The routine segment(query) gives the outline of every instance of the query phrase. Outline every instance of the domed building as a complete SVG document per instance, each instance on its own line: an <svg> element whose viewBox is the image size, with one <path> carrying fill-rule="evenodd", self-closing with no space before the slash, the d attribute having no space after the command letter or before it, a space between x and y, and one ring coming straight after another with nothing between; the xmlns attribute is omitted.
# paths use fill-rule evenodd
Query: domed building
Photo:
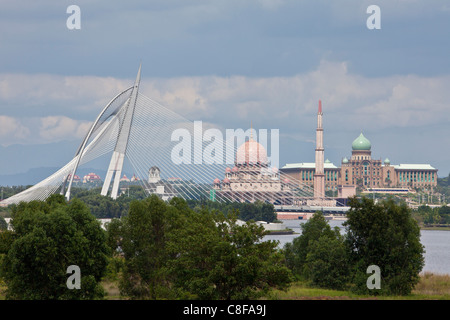
<svg viewBox="0 0 450 320"><path fill-rule="evenodd" d="M335 197L337 192L337 198L344 199L356 194L357 186L364 192L399 193L406 193L415 189L421 189L431 191L437 186L437 170L429 164L406 164L392 165L388 157L384 161L372 158L372 144L362 133L351 143L352 153L350 158L344 157L341 162L341 166L337 167L328 160L323 161L324 152L323 143L322 110L321 101L319 101L318 122L316 133L316 163L295 163L287 164L279 170L290 177L295 181L299 181L298 185L299 189L307 189L314 185L314 198L318 199L321 195Z"/></svg>
<svg viewBox="0 0 450 320"><path fill-rule="evenodd" d="M362 132L352 143L352 155L350 159L344 158L341 164L340 181L339 185L351 185L362 184L367 186L380 185L381 179L382 181L383 172L381 159L372 159L371 152L371 142L366 138Z"/></svg>
<svg viewBox="0 0 450 320"><path fill-rule="evenodd" d="M437 180L437 170L428 164L418 164L408 165L404 164L396 165L391 165L391 161L387 158L383 161L380 159L372 159L371 150L372 145L368 139L362 133L352 142L352 156L350 160L346 162L342 159L341 178L341 185L357 185L367 189L387 188L396 187L404 188L415 187L432 187L436 186Z"/></svg>
<svg viewBox="0 0 450 320"><path fill-rule="evenodd" d="M404 192L412 188L433 189L437 184L437 170L429 164L405 164L393 165L388 158L384 160L372 158L372 145L369 139L367 139L362 132L351 144L352 150L351 158L343 157L340 167L336 166L329 161L325 161L324 165L325 181L325 191L338 191L338 198L345 198L355 194L357 185L363 190L381 190L382 189L395 192L395 188ZM294 164L287 164L280 170L298 180L302 185L313 185L315 174L315 163L296 163Z"/></svg>
<svg viewBox="0 0 450 320"><path fill-rule="evenodd" d="M352 146L352 150L361 151L370 151L371 149L371 144L369 140L364 136L362 132L361 132L360 136L359 136L353 141Z"/></svg>
<svg viewBox="0 0 450 320"><path fill-rule="evenodd" d="M254 165L263 166L267 167L268 163L267 152L263 146L251 137L250 139L239 147L236 154L236 160L235 162L237 166L247 166Z"/></svg>
<svg viewBox="0 0 450 320"><path fill-rule="evenodd" d="M257 200L265 201L276 204L286 203L292 199L292 194L290 191L289 180L280 181L280 174L278 168L270 167L266 149L251 137L250 139L241 145L237 150L235 160L235 166L232 168L227 167L225 170L225 176L223 180L216 178L213 182L213 187L217 195L224 197L233 201L244 202L253 202Z"/></svg>
<svg viewBox="0 0 450 320"><path fill-rule="evenodd" d="M428 164L408 164L392 165L388 157L383 161L380 159L373 159L371 155L371 143L362 133L352 142L352 155L350 160L343 158L340 175L340 185L345 186L351 185L355 186L359 186L365 189L373 189L397 187L407 189L412 187L425 188L434 188L437 184L437 170Z"/></svg>
<svg viewBox="0 0 450 320"><path fill-rule="evenodd" d="M83 183L90 183L101 182L101 180L100 176L94 173L89 173L83 177Z"/></svg>

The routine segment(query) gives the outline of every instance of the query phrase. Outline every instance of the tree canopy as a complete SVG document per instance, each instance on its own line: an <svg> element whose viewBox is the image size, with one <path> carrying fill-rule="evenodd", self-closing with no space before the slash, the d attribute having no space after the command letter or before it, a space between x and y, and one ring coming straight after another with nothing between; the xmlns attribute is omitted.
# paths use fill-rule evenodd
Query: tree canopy
<svg viewBox="0 0 450 320"><path fill-rule="evenodd" d="M141 299L182 298L217 299L251 299L266 294L272 287L285 288L291 280L289 271L284 265L284 258L276 248L277 243L270 241L261 241L265 233L263 228L249 222L243 225L237 225L236 218L226 217L220 213L210 211L204 208L199 211L192 210L184 200L175 198L166 203L154 195L146 199L132 202L128 216L108 225L109 243L124 256L124 267L120 288L123 295Z"/></svg>
<svg viewBox="0 0 450 320"><path fill-rule="evenodd" d="M106 244L105 232L101 228L99 223L91 214L85 204L75 199L68 204L62 195L53 195L45 201L34 201L27 203L21 203L12 208L12 221L13 231L7 239L9 248L3 248L5 253L0 269L0 275L7 285L6 296L10 299L93 299L102 297L103 291L99 283L106 267L108 248ZM81 289L68 289L67 284L68 277L67 270L70 265L77 265L81 271Z"/></svg>
<svg viewBox="0 0 450 320"><path fill-rule="evenodd" d="M420 241L420 230L416 221L412 218L410 209L404 204L397 205L393 200L382 201L376 205L372 199L364 198L360 199L351 198L348 203L351 208L346 215L348 219L343 225L347 231L342 236L338 230L332 230L321 213L317 213L309 220L301 225L302 234L284 247L287 265L298 278L308 281L315 286L338 289L349 287L358 293L371 294L384 294L405 295L409 294L419 280L419 274L424 264L424 248ZM380 289L369 288L367 282L370 275L367 270L371 266L379 266L381 285Z"/></svg>
<svg viewBox="0 0 450 320"><path fill-rule="evenodd" d="M347 231L346 236L346 242L349 248L350 262L353 267L352 271L355 288L358 292L374 293L367 288L367 268L371 265L379 266L381 273L381 288L378 293L395 294L405 295L410 293L419 280L419 274L424 264L424 248L420 241L420 229L416 221L412 218L410 209L404 204L398 205L392 200L387 200L376 204L370 199L364 198L360 199L352 198L349 203L351 208L347 214L348 219L344 224Z"/></svg>
<svg viewBox="0 0 450 320"><path fill-rule="evenodd" d="M287 243L284 247L287 265L298 278L310 281L315 286L337 289L343 289L347 284L349 273L349 266L344 241L344 237L340 235L339 227L332 229L331 228L321 212L317 212L305 223L301 224L302 234L295 238L292 243Z"/></svg>

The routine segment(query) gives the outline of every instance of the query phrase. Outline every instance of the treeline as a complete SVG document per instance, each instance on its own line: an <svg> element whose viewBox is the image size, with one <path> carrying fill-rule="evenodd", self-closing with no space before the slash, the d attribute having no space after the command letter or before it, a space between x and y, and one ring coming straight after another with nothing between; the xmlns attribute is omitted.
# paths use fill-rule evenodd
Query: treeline
<svg viewBox="0 0 450 320"><path fill-rule="evenodd" d="M450 195L450 172L449 175L447 177L439 178L437 180L437 184L436 191L446 197L447 201L449 199Z"/></svg>
<svg viewBox="0 0 450 320"><path fill-rule="evenodd" d="M433 207L423 205L418 208L413 214L414 218L418 221L420 225L426 226L433 225L450 225L450 206Z"/></svg>
<svg viewBox="0 0 450 320"><path fill-rule="evenodd" d="M235 213L239 219L246 221L251 221L249 220L258 221L273 222L277 219L277 215L273 204L269 203L265 203L259 200L252 203L226 202L216 202L208 200L187 200L187 204L191 209L198 210L205 208L210 211L216 211L221 212L226 215Z"/></svg>
<svg viewBox="0 0 450 320"><path fill-rule="evenodd" d="M358 293L408 295L417 283L424 263L423 248L420 242L420 230L406 205L397 205L391 200L376 204L370 199L351 199L344 235L336 228L332 229L320 212L301 225L302 234L280 249L276 241L264 241L265 229L252 222L237 224L235 211L226 215L217 208L195 205L177 197L166 203L155 195L130 202L128 214L119 219L113 219L104 231L85 203L76 198L67 203L61 195L54 195L45 201L33 201L12 207L12 231L0 231L0 281L4 282L7 299L101 299L106 295L100 283L105 278L118 280L121 297L135 299L257 299L269 296L272 289L287 289L296 278L313 286L335 289L347 289ZM75 265L81 269L80 289L72 290L67 287L67 267Z"/></svg>
<svg viewBox="0 0 450 320"><path fill-rule="evenodd" d="M87 204L95 218L119 218L127 215L131 201L136 200L143 200L149 196L141 186L129 186L126 193L122 194L115 200L108 196L104 196L100 195L100 188L88 190L78 188L74 188L72 192L72 198L77 198ZM276 213L273 204L257 201L253 203L221 202L216 202L205 198L201 200L187 200L188 206L192 209L197 211L205 208L210 211L214 210L219 211L226 215L235 213L239 219L246 221L250 220L272 222L276 219Z"/></svg>
<svg viewBox="0 0 450 320"><path fill-rule="evenodd" d="M6 199L31 187L31 185L27 186L9 186L3 187L5 186L0 186L1 200ZM9 215L10 210L6 207L1 207L0 205L0 217Z"/></svg>
<svg viewBox="0 0 450 320"><path fill-rule="evenodd" d="M149 196L141 186L136 186L130 185L126 192L114 200L109 196L103 196L100 194L101 188L85 189L87 188L73 188L71 192L71 199L77 198L85 203L96 218L118 218L126 216L128 214L130 203L134 200L143 200ZM186 200L191 209L198 210L204 207L210 210L214 210L219 211L226 215L233 213L237 214L238 218L245 221L250 220L272 222L276 220L276 213L273 205L269 203L264 203L260 201L253 203L221 202L215 202L205 198L201 200ZM9 188L8 194L12 195L16 192L22 191L25 187ZM0 208L5 215L10 214L10 208Z"/></svg>

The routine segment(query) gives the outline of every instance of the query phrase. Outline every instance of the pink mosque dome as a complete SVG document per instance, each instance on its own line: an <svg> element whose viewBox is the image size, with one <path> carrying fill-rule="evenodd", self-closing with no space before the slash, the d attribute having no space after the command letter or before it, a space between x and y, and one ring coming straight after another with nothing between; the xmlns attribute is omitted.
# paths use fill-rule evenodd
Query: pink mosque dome
<svg viewBox="0 0 450 320"><path fill-rule="evenodd" d="M214 184L219 184L220 182L221 181L217 178L215 179L214 180Z"/></svg>
<svg viewBox="0 0 450 320"><path fill-rule="evenodd" d="M238 172L238 168L235 166L234 168L233 166L232 172Z"/></svg>
<svg viewBox="0 0 450 320"><path fill-rule="evenodd" d="M267 165L268 163L267 152L263 146L259 143L250 138L250 139L239 147L236 154L236 164L256 164L259 162L260 164Z"/></svg>
<svg viewBox="0 0 450 320"><path fill-rule="evenodd" d="M223 181L223 183L227 184L230 183L230 180L227 178L226 177Z"/></svg>
<svg viewBox="0 0 450 320"><path fill-rule="evenodd" d="M285 178L284 181L284 183L288 184L290 181L288 178Z"/></svg>
<svg viewBox="0 0 450 320"><path fill-rule="evenodd" d="M225 171L226 173L230 173L232 171L231 168L227 167Z"/></svg>

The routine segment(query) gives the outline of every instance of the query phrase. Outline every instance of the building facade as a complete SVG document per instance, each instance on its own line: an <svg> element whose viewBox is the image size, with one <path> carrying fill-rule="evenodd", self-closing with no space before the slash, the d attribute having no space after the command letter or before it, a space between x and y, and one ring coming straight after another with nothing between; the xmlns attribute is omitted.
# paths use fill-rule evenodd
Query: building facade
<svg viewBox="0 0 450 320"><path fill-rule="evenodd" d="M325 161L325 191L336 191L341 187L358 186L363 189L376 188L407 188L411 190L416 188L432 190L437 184L437 169L428 164L405 164L393 165L387 157L384 161L372 158L370 141L361 133L352 143L352 152L350 158L344 157L339 168L329 161ZM315 163L295 163L286 165L279 170L285 173L305 184L310 185L314 183Z"/></svg>
<svg viewBox="0 0 450 320"><path fill-rule="evenodd" d="M292 194L290 191L289 180L280 178L279 170L274 167L269 167L269 162L265 148L252 137L237 149L234 168L225 168L225 176L223 180L216 178L213 182L213 190L216 195L232 201L241 202L253 202L258 200L278 204L286 204L292 202Z"/></svg>

